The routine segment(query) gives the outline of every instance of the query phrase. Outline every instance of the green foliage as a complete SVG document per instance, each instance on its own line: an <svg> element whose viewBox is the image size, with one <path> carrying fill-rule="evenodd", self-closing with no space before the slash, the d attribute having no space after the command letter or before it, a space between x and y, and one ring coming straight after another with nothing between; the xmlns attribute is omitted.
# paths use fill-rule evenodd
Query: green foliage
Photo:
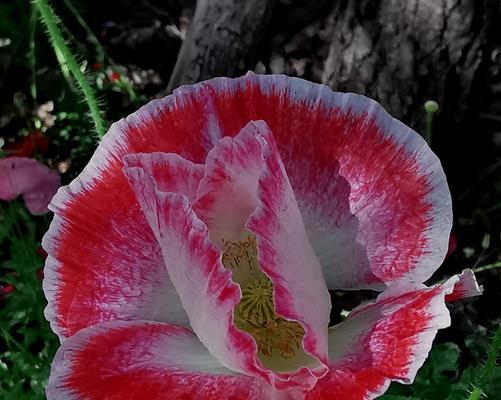
<svg viewBox="0 0 501 400"><path fill-rule="evenodd" d="M496 332L492 341L492 344L489 350L486 363L478 379L473 380L473 389L469 398L469 400L476 400L480 399L482 395L486 393L487 388L491 383L496 382L493 378L495 374L496 367L496 363L499 357L501 350L501 326L499 326ZM501 386L501 382L499 382L499 386ZM501 389L500 391L497 393L501 393Z"/></svg>
<svg viewBox="0 0 501 400"><path fill-rule="evenodd" d="M501 367L489 362L489 379L485 379L486 368L470 366L461 371L460 365L461 357L461 351L455 343L444 343L435 346L424 365L419 371L413 385L392 384L388 392L379 399L384 400L465 400L470 396L468 400L475 400L480 397L475 398L469 395L479 388L483 398L497 400L501 389ZM477 382L478 386L474 386L473 382ZM489 359L493 358L489 354Z"/></svg>
<svg viewBox="0 0 501 400"><path fill-rule="evenodd" d="M0 399L44 399L44 387L47 381L50 363L57 346L57 339L51 331L43 315L43 308L46 303L41 288L40 272L43 265L43 259L37 251L40 245L39 238L42 232L47 226L47 219L43 217L33 218L19 202L13 202L1 209L0 236L0 256L3 261L0 265L0 285L12 285L14 291L5 295L0 308L0 390Z"/></svg>

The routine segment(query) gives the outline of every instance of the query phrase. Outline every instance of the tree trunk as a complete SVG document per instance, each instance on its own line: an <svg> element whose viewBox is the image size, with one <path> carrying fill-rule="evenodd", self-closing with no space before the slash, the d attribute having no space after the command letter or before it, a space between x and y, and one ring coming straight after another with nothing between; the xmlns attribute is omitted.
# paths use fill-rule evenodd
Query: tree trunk
<svg viewBox="0 0 501 400"><path fill-rule="evenodd" d="M478 169L489 166L499 154L488 132L501 131L499 117L501 113L501 3L496 0L321 0L307 7L307 0L199 0L187 37L184 42L169 84L170 90L181 84L189 84L216 76L234 76L255 68L260 72L286 73L314 81L321 81L335 90L361 93L377 100L393 115L421 133L425 124L424 101L431 99L440 103L440 110L436 117L432 146L443 160L453 191L461 193L470 182L475 180L474 171L465 160L475 160Z"/></svg>
<svg viewBox="0 0 501 400"><path fill-rule="evenodd" d="M472 86L485 72L492 50L489 46L488 37L494 15L500 6L494 0L342 0L335 3L329 22L333 29L332 38L329 48L329 54L324 66L323 81L335 90L363 93L379 101L396 117L403 120L419 130L423 129L424 122L422 104L429 99L436 100L453 121L459 122L466 110L478 107L478 99L473 98Z"/></svg>
<svg viewBox="0 0 501 400"><path fill-rule="evenodd" d="M253 67L252 62L255 58L255 54L266 32L268 23L275 5L275 0L198 0L195 14L186 38L181 47L168 87L169 92L178 86L184 84L189 84L217 76L233 76L238 75Z"/></svg>

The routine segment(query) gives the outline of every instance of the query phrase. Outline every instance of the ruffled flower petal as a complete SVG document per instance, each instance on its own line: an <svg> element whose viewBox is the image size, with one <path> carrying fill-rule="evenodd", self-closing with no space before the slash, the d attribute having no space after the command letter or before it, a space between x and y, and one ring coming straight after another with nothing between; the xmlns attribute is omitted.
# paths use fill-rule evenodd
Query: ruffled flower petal
<svg viewBox="0 0 501 400"><path fill-rule="evenodd" d="M114 125L81 175L69 185L60 189L49 207L56 214L42 244L48 253L45 269L44 289L48 302L46 316L55 331L62 340L83 328L103 321L145 319L188 325L189 321L166 270L160 248L122 172L121 154L132 150L127 140L129 129L148 118L153 121L150 115L143 111L134 118L122 121ZM191 182L182 172L182 165L177 169L160 165L157 170L151 169L152 175L162 175L161 183L173 185L177 190L188 196L194 196L198 182L195 175ZM118 169L120 176L115 175Z"/></svg>
<svg viewBox="0 0 501 400"><path fill-rule="evenodd" d="M34 215L43 214L48 212L48 205L61 183L60 178L58 173L39 163L35 159L20 157L9 157L0 159L0 199L9 201L14 199L19 196L22 196L28 210Z"/></svg>
<svg viewBox="0 0 501 400"><path fill-rule="evenodd" d="M455 284L452 293L446 295L445 299L447 302L451 302L481 295L484 289L478 284L473 270L469 269L465 269L459 276L459 280Z"/></svg>
<svg viewBox="0 0 501 400"><path fill-rule="evenodd" d="M311 388L319 377L326 373L327 349L326 339L330 302L319 264L309 244L293 194L270 132L263 122L254 122L247 125L237 137L222 139L208 155L205 174L197 191L197 201L192 205L186 196L161 189L155 178L131 159L138 160L136 156L125 156L125 172L162 248L167 268L198 337L221 362L233 370L263 377L280 389L297 386ZM253 284L264 284L271 279L275 304L268 307L270 321L278 322L284 334L298 334L297 344L301 351L280 346L292 346L294 341L280 341L273 336L284 356L259 345L269 340L233 320L234 310ZM227 241L236 244L250 234L256 235L258 260L262 271L248 272L263 279L242 276L243 265L238 265L230 272L223 263L230 257L224 248ZM255 343L247 332L254 334ZM235 318L242 316L235 310Z"/></svg>
<svg viewBox="0 0 501 400"><path fill-rule="evenodd" d="M73 182L59 190L49 207L55 214L51 226L44 239L44 247L49 254L45 269L44 291L48 301L46 316L55 332L62 340L83 328L102 321L117 320L146 319L188 325L188 319L166 270L160 248L122 171L124 155L134 153L171 152L196 162L203 161L212 144L213 133L210 129L209 114L200 101L188 95L183 97L171 96L151 102L126 118L112 125L84 170Z"/></svg>
<svg viewBox="0 0 501 400"><path fill-rule="evenodd" d="M300 322L305 331L302 341L305 351L326 363L327 356L326 328L330 311L330 298L322 276L320 265L309 243L295 198L271 132L263 120L248 123L234 139L224 138L208 153L207 170L197 193L198 199L194 206L195 212L207 223L212 241L219 244L223 240L239 241L250 231L257 237L258 264L273 284L275 313L287 319ZM325 368L319 365L314 375L318 377L325 373ZM285 364L293 364L292 360L285 360Z"/></svg>
<svg viewBox="0 0 501 400"><path fill-rule="evenodd" d="M122 171L124 155L138 153L171 152L195 162L203 162L217 135L207 105L207 101L188 93L154 100L126 118L112 125L84 170L70 185L61 188L49 207L55 214L51 226L44 239L44 247L49 254L46 262L44 288L48 304L46 315L53 329L61 339L68 337L85 327L103 321L122 319L128 320L141 318L188 325L188 319L165 268L160 248Z"/></svg>
<svg viewBox="0 0 501 400"><path fill-rule="evenodd" d="M451 199L444 173L438 159L419 135L393 118L377 103L361 95L336 93L324 86L285 76L264 76L249 74L245 77L235 80L222 78L204 82L179 92L210 99L210 109L215 115L213 124L222 135L236 135L249 120L264 120L273 132L314 248L322 263L329 288L381 288L401 278L422 282L431 276L445 256L452 219ZM349 185L348 205L338 197L346 197L346 185Z"/></svg>
<svg viewBox="0 0 501 400"><path fill-rule="evenodd" d="M344 322L330 329L329 340L330 371L307 396L307 400L339 399L348 400L371 400L385 392L391 381L409 384L413 381L417 372L427 357L438 329L442 329L450 326L450 316L444 300L454 292L461 281L460 276L454 276L443 284L428 288L422 285L397 282L384 291L375 301L355 309Z"/></svg>
<svg viewBox="0 0 501 400"><path fill-rule="evenodd" d="M55 356L46 393L48 400L145 400L194 400L198 399L211 400L264 400L273 399L274 391L265 381L232 372L219 363L190 331L179 326L143 321L111 321L83 329L63 343Z"/></svg>
<svg viewBox="0 0 501 400"><path fill-rule="evenodd" d="M255 344L250 336L236 329L232 323L233 309L239 301L239 286L231 281L231 272L224 268L221 262L221 253L216 250L209 240L207 227L193 211L189 200L185 195L171 192L162 192L153 177L136 162L145 157L127 156L125 160L124 172L129 180L153 232L160 244L168 273L180 297L182 304L190 319L190 323L194 331L203 343L208 347L212 354L217 354L220 361L226 366L238 372L258 372L260 369L255 360ZM133 161L129 166L129 160L133 157ZM167 159L173 155L165 154Z"/></svg>

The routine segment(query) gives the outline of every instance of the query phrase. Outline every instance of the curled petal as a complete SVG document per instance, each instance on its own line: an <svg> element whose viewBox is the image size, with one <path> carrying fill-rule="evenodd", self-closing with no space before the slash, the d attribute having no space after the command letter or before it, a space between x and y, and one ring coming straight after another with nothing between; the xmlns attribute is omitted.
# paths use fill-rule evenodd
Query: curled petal
<svg viewBox="0 0 501 400"><path fill-rule="evenodd" d="M450 195L444 173L438 159L419 135L393 118L377 103L361 95L336 93L324 86L285 76L265 76L250 74L235 80L221 78L205 82L177 93L209 97L215 126L220 134L234 136L249 120L264 120L273 132L302 214L313 246L322 263L329 288L383 288L402 277L422 282L431 276L445 256L452 222L452 211Z"/></svg>
<svg viewBox="0 0 501 400"><path fill-rule="evenodd" d="M459 276L459 280L455 284L452 293L448 294L445 298L446 302L450 302L467 298L478 296L482 294L483 289L478 283L475 276L473 270L469 269L465 269Z"/></svg>
<svg viewBox="0 0 501 400"><path fill-rule="evenodd" d="M265 400L273 398L274 390L262 380L234 373L219 363L190 331L182 327L160 323L141 321L111 321L83 329L63 343L55 357L46 393L48 400L99 400L103 399L156 400L168 399L173 400Z"/></svg>
<svg viewBox="0 0 501 400"><path fill-rule="evenodd" d="M136 194L139 202L160 245L169 275L179 295L184 308L189 316L191 325L194 331L207 348L227 367L239 372L257 373L261 370L254 359L255 345L250 336L236 329L232 323L233 309L239 301L239 287L231 281L231 273L224 268L221 262L221 254L212 245L209 240L207 227L195 214L187 197L181 194L160 191L153 177L147 174L145 169L136 164L128 165L129 158L125 157L124 172Z"/></svg>
<svg viewBox="0 0 501 400"><path fill-rule="evenodd" d="M305 330L303 345L307 352L318 357L323 363L327 361L327 344L325 332L331 307L329 294L323 278L320 265L310 245L296 201L272 134L264 123L258 136L262 140L264 164L258 183L258 206L249 219L246 225L258 238L259 262L263 270L274 283L275 301L276 312L288 319L300 321ZM325 368L319 368L318 376L326 372Z"/></svg>
<svg viewBox="0 0 501 400"><path fill-rule="evenodd" d="M9 157L0 160L0 199L5 200L12 200L21 195L29 211L34 215L43 214L49 211L47 206L61 184L59 174L33 159L21 157Z"/></svg>
<svg viewBox="0 0 501 400"><path fill-rule="evenodd" d="M46 314L52 328L62 340L83 328L102 321L116 320L147 319L188 325L188 319L166 270L160 248L122 171L124 155L133 153L170 152L177 153L193 161L203 161L212 142L212 132L204 105L189 95L179 98L172 96L151 102L133 114L112 125L82 173L67 186L61 188L52 201L50 208L55 214L49 230L44 238L43 245L48 254L45 269L44 290L48 303Z"/></svg>
<svg viewBox="0 0 501 400"><path fill-rule="evenodd" d="M184 196L191 202L196 201L197 190L204 175L204 166L186 160L176 154L154 153L138 153L125 156L125 161L126 169L137 168L142 169L147 176L151 177L161 192L171 192L180 194Z"/></svg>
<svg viewBox="0 0 501 400"><path fill-rule="evenodd" d="M43 286L48 302L45 314L53 329L61 339L72 335L82 328L104 321L115 320L148 319L187 325L189 321L178 296L168 276L160 249L128 183L120 170L121 178L115 176L115 170L123 164L115 157L127 147L125 128L121 122L113 127L82 174L69 185L60 189L50 205L56 215L43 241L43 246L48 253ZM159 164L146 166L152 175L162 177L159 181L162 185L170 185L188 196L194 197L200 176L183 176L183 166L181 161L176 167Z"/></svg>
<svg viewBox="0 0 501 400"><path fill-rule="evenodd" d="M194 206L197 214L209 227L212 241L220 244L224 240L239 241L245 236L245 223L258 204L257 189L258 181L262 171L264 162L261 145L258 140L262 131L269 128L264 126L262 122L250 122L242 131L238 138L234 139L227 137L220 140L207 156L205 174L197 191L197 200Z"/></svg>
<svg viewBox="0 0 501 400"><path fill-rule="evenodd" d="M197 191L197 200L192 207L187 196L160 190L156 180L137 164L129 165L130 155L125 158L126 166L124 170L162 248L169 274L189 316L192 327L199 338L224 365L236 371L263 377L279 389L299 386L309 390L327 370L321 363L327 361L327 343L326 339L330 302L318 262L308 242L295 200L270 132L263 122L255 122L247 125L235 139L222 139L209 154L205 174ZM277 314L284 318L301 322L304 329L304 339L298 343L314 358L298 365L276 373L268 369L263 357L258 360L256 343L248 333L236 328L232 313L241 300L241 288L231 280L232 273L224 267L221 260L223 239L238 240L246 233L246 219L248 229L257 236L259 260L262 269L274 284L275 304Z"/></svg>
<svg viewBox="0 0 501 400"><path fill-rule="evenodd" d="M459 276L454 276L443 284L428 288L422 285L397 282L381 294L376 301L355 309L344 322L330 329L329 340L330 371L307 396L308 400L334 399L357 400L368 400L373 399L385 392L392 380L409 385L413 381L417 372L427 357L438 329L447 328L450 324L450 315L445 303L445 298L452 293L460 280Z"/></svg>
<svg viewBox="0 0 501 400"><path fill-rule="evenodd" d="M290 321L299 321L305 331L302 345L305 351L325 363L327 359L327 343L326 328L330 311L330 298L323 279L320 266L308 240L296 201L271 132L263 120L248 123L234 139L224 138L209 152L206 173L197 193L198 200L194 205L195 212L206 222L213 242L220 243L223 239L238 241L249 231L256 235L257 241L258 262L262 270L273 284L275 313ZM314 368L311 377L306 370L301 372L299 377L289 376L280 378L314 383L316 379L326 373L325 367L320 364Z"/></svg>

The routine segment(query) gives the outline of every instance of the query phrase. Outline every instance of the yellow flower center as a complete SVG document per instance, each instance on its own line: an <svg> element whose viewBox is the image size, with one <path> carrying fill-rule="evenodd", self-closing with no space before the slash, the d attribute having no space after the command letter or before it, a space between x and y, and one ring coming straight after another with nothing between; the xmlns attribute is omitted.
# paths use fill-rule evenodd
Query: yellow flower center
<svg viewBox="0 0 501 400"><path fill-rule="evenodd" d="M249 234L245 240L234 242L223 240L223 249L222 262L225 267L232 271L232 280L239 284L242 290L242 297L240 302L234 309L234 321L237 328L250 334L257 343L258 351L258 356L263 364L269 368L277 370L289 370L295 368L294 363L298 367L312 358L303 351L302 342L305 332L300 323L293 321L289 321L279 316L275 312L273 290L273 283L261 270L258 263L256 237ZM284 363L283 360L290 360L295 359L293 363Z"/></svg>

